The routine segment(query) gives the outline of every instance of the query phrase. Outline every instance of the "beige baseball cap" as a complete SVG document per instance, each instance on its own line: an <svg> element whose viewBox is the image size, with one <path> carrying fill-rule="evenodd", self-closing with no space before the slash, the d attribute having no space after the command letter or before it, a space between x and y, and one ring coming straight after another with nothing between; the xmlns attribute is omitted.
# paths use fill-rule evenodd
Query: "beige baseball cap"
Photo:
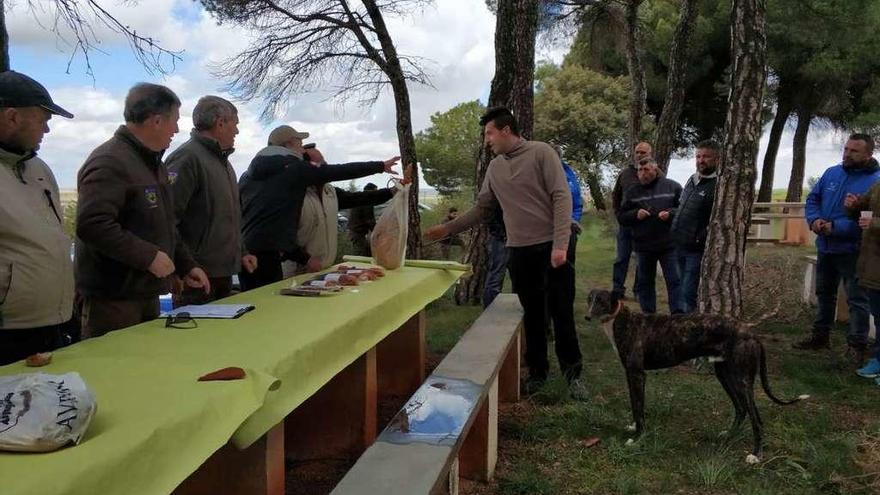
<svg viewBox="0 0 880 495"><path fill-rule="evenodd" d="M299 132L290 126L286 125L282 125L272 130L268 138L268 145L273 145L280 146L288 142L292 139L299 139L301 140L309 137L309 133L305 132Z"/></svg>

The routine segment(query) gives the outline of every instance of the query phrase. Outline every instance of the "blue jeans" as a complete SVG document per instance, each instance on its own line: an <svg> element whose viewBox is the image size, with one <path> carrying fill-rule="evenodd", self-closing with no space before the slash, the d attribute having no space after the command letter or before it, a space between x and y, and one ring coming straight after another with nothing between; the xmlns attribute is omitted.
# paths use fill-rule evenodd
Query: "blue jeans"
<svg viewBox="0 0 880 495"><path fill-rule="evenodd" d="M620 226L618 230L616 241L616 258L613 267L613 284L612 291L622 297L625 295L625 284L631 256L633 250L632 233L631 229L626 227ZM633 292L638 295L639 279L639 275L637 270L636 273Z"/></svg>
<svg viewBox="0 0 880 495"><path fill-rule="evenodd" d="M864 289L859 286L856 274L857 253L832 254L819 252L817 257L816 276L816 294L818 302L818 311L813 327L814 334L824 336L829 334L834 322L836 309L838 288L842 280L847 296L847 300L849 307L849 331L847 337L848 345L855 347L864 347L867 343L867 338L869 330L869 310L868 297Z"/></svg>
<svg viewBox="0 0 880 495"><path fill-rule="evenodd" d="M681 294L684 313L694 313L697 308L697 300L700 277L701 264L703 253L679 249L676 253L676 259L681 280Z"/></svg>
<svg viewBox="0 0 880 495"><path fill-rule="evenodd" d="M871 314L874 318L875 326L880 325L880 290L876 289L865 288L864 290L867 295ZM873 349L874 357L880 360L880 332L875 337L874 347Z"/></svg>
<svg viewBox="0 0 880 495"><path fill-rule="evenodd" d="M488 244L488 266L482 300L484 308L488 307L499 293L502 291L508 262L508 252L505 240L490 234Z"/></svg>
<svg viewBox="0 0 880 495"><path fill-rule="evenodd" d="M661 252L649 252L637 253L637 272L639 279L639 286L637 294L641 308L643 313L656 313L656 270L658 262L662 270L666 285L669 303L669 309L671 314L683 313L679 272L675 261L674 250L670 250Z"/></svg>

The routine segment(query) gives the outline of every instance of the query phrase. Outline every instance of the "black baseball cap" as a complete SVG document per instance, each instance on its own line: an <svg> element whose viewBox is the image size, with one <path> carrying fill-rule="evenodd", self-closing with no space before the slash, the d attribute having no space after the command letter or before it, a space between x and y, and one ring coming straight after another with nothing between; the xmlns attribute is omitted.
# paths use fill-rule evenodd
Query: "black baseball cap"
<svg viewBox="0 0 880 495"><path fill-rule="evenodd" d="M36 106L41 107L53 114L72 119L74 115L53 102L46 88L35 80L23 74L11 70L0 73L0 107L31 107Z"/></svg>

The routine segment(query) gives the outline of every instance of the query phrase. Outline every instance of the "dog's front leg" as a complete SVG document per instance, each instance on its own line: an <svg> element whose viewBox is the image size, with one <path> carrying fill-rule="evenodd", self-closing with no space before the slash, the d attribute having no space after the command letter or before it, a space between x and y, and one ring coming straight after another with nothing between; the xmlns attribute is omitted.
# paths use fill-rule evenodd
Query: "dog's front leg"
<svg viewBox="0 0 880 495"><path fill-rule="evenodd" d="M627 444L634 444L634 438L638 438L644 433L645 414L644 409L645 385L645 373L643 369L639 368L627 368L627 379L631 404L632 413L635 424L635 437L628 440Z"/></svg>

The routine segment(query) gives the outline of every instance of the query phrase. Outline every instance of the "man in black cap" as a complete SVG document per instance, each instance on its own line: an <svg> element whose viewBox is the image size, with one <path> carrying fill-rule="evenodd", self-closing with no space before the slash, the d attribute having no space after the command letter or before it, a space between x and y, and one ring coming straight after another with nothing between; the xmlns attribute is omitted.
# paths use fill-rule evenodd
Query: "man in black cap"
<svg viewBox="0 0 880 495"><path fill-rule="evenodd" d="M51 351L61 345L61 324L70 319L74 294L73 270L70 255L71 241L64 231L58 186L50 169L36 154L52 115L73 118L71 114L53 102L47 90L38 82L23 74L9 71L0 73L0 195L3 199L0 203L0 365L14 362L34 353Z"/></svg>

